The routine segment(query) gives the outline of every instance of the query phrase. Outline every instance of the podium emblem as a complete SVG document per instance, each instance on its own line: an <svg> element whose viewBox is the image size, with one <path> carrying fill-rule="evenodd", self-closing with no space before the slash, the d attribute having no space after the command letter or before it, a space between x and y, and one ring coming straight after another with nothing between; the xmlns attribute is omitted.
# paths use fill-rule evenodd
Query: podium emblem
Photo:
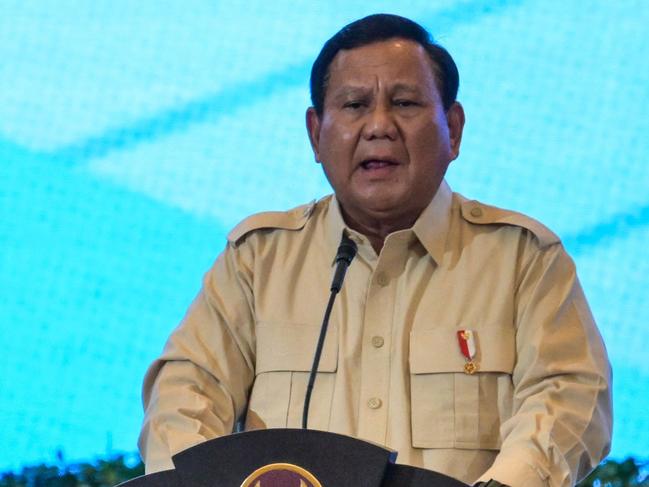
<svg viewBox="0 0 649 487"><path fill-rule="evenodd" d="M299 466L287 463L274 463L260 467L248 476L241 485L241 487L322 487L321 484L313 474Z"/></svg>

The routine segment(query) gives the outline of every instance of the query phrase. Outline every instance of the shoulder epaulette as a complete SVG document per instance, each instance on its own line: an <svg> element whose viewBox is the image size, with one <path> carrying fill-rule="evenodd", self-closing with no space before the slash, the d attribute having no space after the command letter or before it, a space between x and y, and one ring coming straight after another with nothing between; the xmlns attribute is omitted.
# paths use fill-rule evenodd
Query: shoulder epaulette
<svg viewBox="0 0 649 487"><path fill-rule="evenodd" d="M541 248L560 242L559 237L544 225L536 220L520 213L484 204L474 200L463 200L461 203L461 213L463 218L468 221L475 224L496 224L517 226L529 230L537 239Z"/></svg>
<svg viewBox="0 0 649 487"><path fill-rule="evenodd" d="M312 214L316 204L315 200L308 204L302 205L287 211L271 211L254 214L246 218L233 228L227 236L229 242L236 245L248 234L253 231L261 229L275 229L300 230L306 223Z"/></svg>

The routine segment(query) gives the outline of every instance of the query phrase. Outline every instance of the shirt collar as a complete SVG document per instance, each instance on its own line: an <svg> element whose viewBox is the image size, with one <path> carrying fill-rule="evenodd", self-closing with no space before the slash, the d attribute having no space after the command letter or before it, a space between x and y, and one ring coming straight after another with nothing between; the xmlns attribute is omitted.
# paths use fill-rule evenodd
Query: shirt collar
<svg viewBox="0 0 649 487"><path fill-rule="evenodd" d="M343 233L357 244L358 251L358 255L362 257L367 261L375 261L377 257L367 237L347 226L343 218L341 208L337 199L334 195L330 197L325 216L326 240L326 251L332 265L335 264L336 254L342 238Z"/></svg>
<svg viewBox="0 0 649 487"><path fill-rule="evenodd" d="M327 255L329 257L332 264L334 263L337 251L341 241L343 233L350 235L351 231L344 222L339 204L334 194L333 196L328 197L329 203L326 208L325 223L326 233L325 237L326 241Z"/></svg>
<svg viewBox="0 0 649 487"><path fill-rule="evenodd" d="M423 211L413 226L413 230L420 242L438 265L441 263L445 249L447 237L449 232L451 216L452 196L452 191L448 184L443 180L431 202Z"/></svg>
<svg viewBox="0 0 649 487"><path fill-rule="evenodd" d="M422 245L438 265L441 262L443 255L450 224L450 218L452 199L452 191L444 179L440 185L435 195L429 204L422 212L411 229ZM333 264L343 233L345 233L359 244L361 239L367 242L367 238L348 228L343 219L339 203L335 196L331 196L326 211L325 220L327 253Z"/></svg>

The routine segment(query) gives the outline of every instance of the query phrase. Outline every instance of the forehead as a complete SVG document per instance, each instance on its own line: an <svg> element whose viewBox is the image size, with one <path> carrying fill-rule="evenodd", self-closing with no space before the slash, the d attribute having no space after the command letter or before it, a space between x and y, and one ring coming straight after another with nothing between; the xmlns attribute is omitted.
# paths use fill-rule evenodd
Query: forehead
<svg viewBox="0 0 649 487"><path fill-rule="evenodd" d="M436 92L436 82L434 74L434 65L427 52L420 44L406 39L394 38L351 49L339 51L330 64L328 76L328 91L351 85L361 86L379 83L387 85L408 84L417 86L423 90L431 89Z"/></svg>

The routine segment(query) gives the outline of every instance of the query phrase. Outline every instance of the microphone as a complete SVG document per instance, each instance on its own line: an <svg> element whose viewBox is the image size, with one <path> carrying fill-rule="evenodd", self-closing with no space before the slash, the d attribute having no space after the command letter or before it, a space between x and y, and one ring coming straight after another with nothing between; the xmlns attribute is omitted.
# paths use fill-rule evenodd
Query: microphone
<svg viewBox="0 0 649 487"><path fill-rule="evenodd" d="M357 244L344 234L343 235L335 257L336 267L330 289L331 293L329 299L325 312L315 353L312 367L310 372L304 404L302 423L303 430L307 428L309 404L323 347L330 316L335 298L342 287L343 282L347 269L351 263L357 252Z"/></svg>
<svg viewBox="0 0 649 487"><path fill-rule="evenodd" d="M350 239L344 234L338 249L335 261L336 263L336 268L330 290L335 293L338 293L342 287L342 284L348 267L355 256L357 251L357 246L355 242Z"/></svg>

